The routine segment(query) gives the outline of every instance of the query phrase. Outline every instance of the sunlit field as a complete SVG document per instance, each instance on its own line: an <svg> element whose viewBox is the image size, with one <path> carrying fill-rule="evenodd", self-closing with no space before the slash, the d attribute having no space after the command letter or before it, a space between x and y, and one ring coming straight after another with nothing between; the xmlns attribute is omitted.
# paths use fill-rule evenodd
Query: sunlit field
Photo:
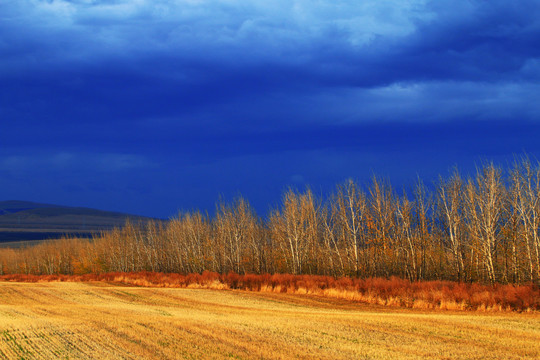
<svg viewBox="0 0 540 360"><path fill-rule="evenodd" d="M57 282L35 283L0 282L0 359L49 359L56 358L79 359L204 359L211 358L262 359L316 358L327 359L403 359L426 358L451 359L532 359L540 357L540 317L539 313L444 311L392 308L306 294L297 294L206 289L130 287L101 282Z"/></svg>

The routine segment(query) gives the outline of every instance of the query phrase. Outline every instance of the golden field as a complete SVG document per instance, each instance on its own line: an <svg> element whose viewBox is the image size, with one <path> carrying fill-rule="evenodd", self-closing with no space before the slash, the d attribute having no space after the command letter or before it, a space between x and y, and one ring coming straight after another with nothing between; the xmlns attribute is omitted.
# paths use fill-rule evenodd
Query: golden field
<svg viewBox="0 0 540 360"><path fill-rule="evenodd" d="M279 359L300 358L333 359L404 359L427 358L450 359L540 359L540 314L504 312L495 313L435 311L400 309L360 304L343 300L307 295L204 289L132 287L95 282L84 283L68 282L26 283L0 282L0 359L168 359Z"/></svg>

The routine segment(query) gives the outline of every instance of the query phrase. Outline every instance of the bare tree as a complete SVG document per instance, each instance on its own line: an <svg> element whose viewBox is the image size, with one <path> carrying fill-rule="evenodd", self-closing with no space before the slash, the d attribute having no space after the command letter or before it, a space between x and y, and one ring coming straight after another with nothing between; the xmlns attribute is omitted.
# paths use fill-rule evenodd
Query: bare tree
<svg viewBox="0 0 540 360"><path fill-rule="evenodd" d="M526 252L528 267L529 280L538 282L540 275L540 238L539 234L540 220L540 166L533 167L529 159L525 156L520 163L515 163L511 176L512 184L513 204L518 214L523 229L522 233L522 237Z"/></svg>
<svg viewBox="0 0 540 360"><path fill-rule="evenodd" d="M372 275L377 276L389 276L391 272L390 268L392 261L388 258L393 255L388 250L393 247L393 240L395 240L395 219L396 211L395 206L396 204L393 191L389 183L373 177L372 185L369 190L370 197L369 206L369 216L368 223L370 239L371 259Z"/></svg>
<svg viewBox="0 0 540 360"><path fill-rule="evenodd" d="M475 183L470 179L466 187L466 204L469 227L470 232L476 241L475 245L486 273L488 280L492 283L497 282L497 275L495 265L495 259L498 242L500 241L501 220L503 209L503 186L501 178L501 170L492 164L489 164L478 170Z"/></svg>
<svg viewBox="0 0 540 360"><path fill-rule="evenodd" d="M214 222L216 234L220 247L224 249L224 256L228 269L238 273L245 272L254 268L249 263L256 263L254 267L260 270L261 266L260 261L261 246L257 238L257 231L258 221L248 202L242 198L238 198L231 206L221 203Z"/></svg>
<svg viewBox="0 0 540 360"><path fill-rule="evenodd" d="M405 193L400 201L398 200L396 209L398 218L397 220L398 230L396 234L397 236L396 247L399 247L405 255L404 264L404 270L407 277L411 280L418 280L420 275L417 252L418 248L418 239L413 228L413 207Z"/></svg>
<svg viewBox="0 0 540 360"><path fill-rule="evenodd" d="M459 173L456 169L448 181L440 178L438 186L438 194L439 208L442 214L443 221L449 241L445 243L452 257L452 261L454 272L457 276L457 280L460 281L464 279L465 263L465 249L463 209L464 203L463 195L464 185Z"/></svg>
<svg viewBox="0 0 540 360"><path fill-rule="evenodd" d="M290 190L284 195L281 211L277 210L273 212L270 218L270 224L271 234L280 249L287 266L289 272L294 274L309 273L313 273L317 264L309 263L310 257L314 253L317 243L320 214L319 209L316 204L312 192L308 189L305 193L301 194Z"/></svg>

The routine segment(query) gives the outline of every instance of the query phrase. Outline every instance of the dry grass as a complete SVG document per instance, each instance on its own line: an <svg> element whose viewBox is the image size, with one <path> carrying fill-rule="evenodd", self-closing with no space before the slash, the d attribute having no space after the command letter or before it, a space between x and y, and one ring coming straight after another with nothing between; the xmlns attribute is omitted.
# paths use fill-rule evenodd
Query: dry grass
<svg viewBox="0 0 540 360"><path fill-rule="evenodd" d="M26 282L48 282L52 281L77 282L98 281L136 286L155 287L223 289L234 289L264 292L317 295L318 296L392 307L403 307L419 309L493 311L511 311L528 312L540 310L540 287L532 285L523 285L519 286L498 284L494 286L483 285L475 283L469 284L447 281L432 281L412 282L394 277L389 279L375 278L362 279L358 278L335 278L327 276L280 274L270 275L257 275L251 274L241 275L233 273L223 274L205 271L201 274L183 274L146 272L73 275L25 275L17 274L0 276L0 280Z"/></svg>
<svg viewBox="0 0 540 360"><path fill-rule="evenodd" d="M58 358L81 359L262 359L316 358L321 359L412 359L420 358L453 359L519 359L540 357L540 314L515 313L442 312L369 306L339 299L284 293L178 288L129 287L99 282L58 282L32 283L0 282L0 359L45 359Z"/></svg>

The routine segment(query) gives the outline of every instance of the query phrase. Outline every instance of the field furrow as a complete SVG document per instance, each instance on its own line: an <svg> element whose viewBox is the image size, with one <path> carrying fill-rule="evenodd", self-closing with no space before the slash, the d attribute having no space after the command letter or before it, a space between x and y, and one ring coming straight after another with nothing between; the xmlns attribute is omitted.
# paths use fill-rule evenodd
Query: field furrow
<svg viewBox="0 0 540 360"><path fill-rule="evenodd" d="M535 359L540 357L540 314L494 313L434 311L422 311L407 309L392 309L308 295L263 293L223 290L130 287L98 283L0 283L0 358L5 359L217 359L232 357L238 359L385 359L389 358L408 359Z"/></svg>

